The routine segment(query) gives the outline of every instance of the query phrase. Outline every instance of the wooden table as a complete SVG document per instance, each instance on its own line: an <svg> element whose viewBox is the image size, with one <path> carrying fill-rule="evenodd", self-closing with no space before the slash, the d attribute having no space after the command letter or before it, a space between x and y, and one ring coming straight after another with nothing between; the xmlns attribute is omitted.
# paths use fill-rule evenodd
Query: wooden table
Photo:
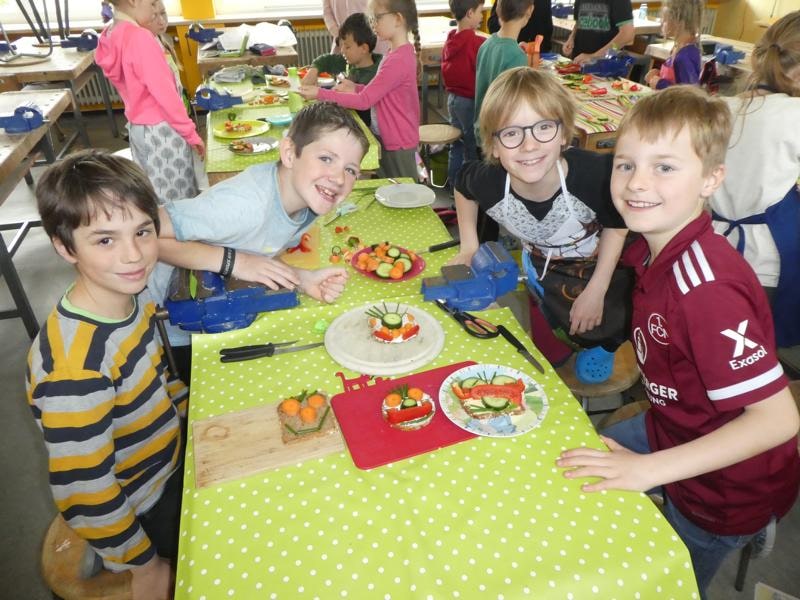
<svg viewBox="0 0 800 600"><path fill-rule="evenodd" d="M197 57L197 64L202 78L204 79L211 73L225 67L241 65L249 65L254 66L284 64L285 65L297 65L299 60L297 52L294 47L277 47L276 54L269 56L263 56L254 54L246 49L244 53L240 56L235 56L225 57L215 56L213 52L198 50Z"/></svg>
<svg viewBox="0 0 800 600"><path fill-rule="evenodd" d="M70 92L66 90L51 90L53 91L7 92L0 94L0 113L10 113L21 104L33 102L42 110L46 123L34 130L19 134L8 134L0 128L0 206L21 179L26 176L34 160L34 150L40 148L45 154L49 162L54 162L55 156L47 135L50 128L70 104ZM29 302L13 263L13 256L31 227L41 225L38 220L19 223L0 223L0 231L17 231L16 235L8 246L0 235L0 269L8 287L16 308L12 310L0 311L0 319L19 317L23 322L30 337L33 338L38 332L38 322Z"/></svg>
<svg viewBox="0 0 800 600"><path fill-rule="evenodd" d="M43 60L21 57L8 63L0 63L0 90L20 90L27 84L61 84L72 92L73 113L76 125L76 134L63 146L66 152L76 138L80 138L86 148L91 146L82 117L80 105L77 99L77 94L93 77L97 77L112 132L115 138L119 136L106 81L99 66L94 61L94 52L80 52L74 48L63 48L54 45L51 56ZM35 37L23 37L13 42L17 47L18 52L45 54L49 49L34 47Z"/></svg>
<svg viewBox="0 0 800 600"><path fill-rule="evenodd" d="M643 494L627 492L583 493L580 480L565 479L554 461L563 448L585 444L600 448L600 442L581 406L525 334L508 309L480 312L482 317L507 326L545 366L544 375L535 370L502 338L481 340L471 337L441 310L419 297L419 279L396 283L372 281L352 270L344 296L331 306L305 301L298 308L264 314L246 330L193 337L192 389L175 599L205 598L498 598L698 598L688 552L655 506ZM281 399L305 389L321 389L336 395L344 382L360 375L334 363L323 347L241 363L221 364L220 348L291 338L311 342L322 338L313 325L323 318L329 323L355 307L384 300L403 302L432 316L443 328L446 342L441 353L418 372L469 360L508 366L524 372L545 388L550 406L541 426L516 437L496 438L478 437L366 471L355 466L348 450L338 443L324 456L311 456L313 440L294 443L291 463L203 487L196 487L195 452L200 442L195 422L241 410L273 410ZM369 209L344 216L337 221L368 241L383 239L390 230L394 242L413 249L447 239L446 230L430 208L391 209L374 202ZM433 276L456 249L425 255L428 265L420 277ZM342 236L327 228L322 233L323 249ZM380 397L369 399L369 410L379 410ZM438 403L438 381L430 393Z"/></svg>

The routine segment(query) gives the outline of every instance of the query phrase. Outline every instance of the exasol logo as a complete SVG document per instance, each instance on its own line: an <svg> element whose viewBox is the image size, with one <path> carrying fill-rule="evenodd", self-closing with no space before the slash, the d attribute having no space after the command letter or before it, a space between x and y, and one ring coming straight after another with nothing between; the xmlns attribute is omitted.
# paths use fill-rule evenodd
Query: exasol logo
<svg viewBox="0 0 800 600"><path fill-rule="evenodd" d="M719 332L724 336L734 341L735 345L733 353L733 360L728 361L731 369L736 370L753 364L765 356L766 356L766 349L761 345L746 337L746 331L750 320L745 320L740 322L736 330L728 329ZM743 358L739 359L744 353L746 348L756 351Z"/></svg>

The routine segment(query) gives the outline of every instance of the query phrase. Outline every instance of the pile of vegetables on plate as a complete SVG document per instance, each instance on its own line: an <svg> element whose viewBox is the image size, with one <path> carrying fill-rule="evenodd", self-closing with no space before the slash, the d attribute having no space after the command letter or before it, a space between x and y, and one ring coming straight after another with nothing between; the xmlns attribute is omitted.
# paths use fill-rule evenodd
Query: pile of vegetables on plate
<svg viewBox="0 0 800 600"><path fill-rule="evenodd" d="M243 133L248 132L252 130L252 124L245 122L241 122L230 120L226 120L224 123L224 128L226 132L230 132Z"/></svg>
<svg viewBox="0 0 800 600"><path fill-rule="evenodd" d="M372 251L359 254L355 267L362 271L372 273L379 277L387 279L401 279L405 273L411 270L417 257L413 252L387 242L372 245Z"/></svg>
<svg viewBox="0 0 800 600"><path fill-rule="evenodd" d="M402 343L416 336L421 330L413 315L406 310L401 313L399 302L394 309L390 309L384 301L381 307L373 306L365 312L369 316L368 323L372 331L372 336L383 342L390 343Z"/></svg>
<svg viewBox="0 0 800 600"><path fill-rule="evenodd" d="M433 419L435 408L432 397L419 388L403 385L390 391L384 398L382 404L382 413L384 418L390 426L404 430L414 430L425 426Z"/></svg>

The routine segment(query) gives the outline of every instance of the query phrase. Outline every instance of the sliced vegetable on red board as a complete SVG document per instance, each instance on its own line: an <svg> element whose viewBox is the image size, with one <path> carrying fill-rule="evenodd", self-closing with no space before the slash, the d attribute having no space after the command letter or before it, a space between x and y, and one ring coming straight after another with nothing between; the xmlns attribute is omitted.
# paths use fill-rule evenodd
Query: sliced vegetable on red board
<svg viewBox="0 0 800 600"><path fill-rule="evenodd" d="M432 403L428 402L412 408L394 410L387 412L386 416L388 423L399 423L416 419L421 418L431 413L433 409Z"/></svg>

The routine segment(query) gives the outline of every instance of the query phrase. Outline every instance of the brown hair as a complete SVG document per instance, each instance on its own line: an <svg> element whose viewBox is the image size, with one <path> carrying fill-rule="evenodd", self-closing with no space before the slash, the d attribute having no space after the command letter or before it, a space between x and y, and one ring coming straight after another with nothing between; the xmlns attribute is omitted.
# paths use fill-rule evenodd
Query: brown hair
<svg viewBox="0 0 800 600"><path fill-rule="evenodd" d="M645 141L652 142L660 137L672 134L676 137L684 127L688 128L693 149L702 162L704 174L708 174L713 168L724 163L728 142L731 134L732 122L731 112L726 103L721 98L709 96L704 90L691 85L676 85L646 96L637 101L623 118L617 133L618 139L633 130Z"/></svg>
<svg viewBox="0 0 800 600"><path fill-rule="evenodd" d="M704 3L700 0L668 0L663 9L663 14L669 20L679 24L687 32L697 35L700 30L702 22L703 6Z"/></svg>
<svg viewBox="0 0 800 600"><path fill-rule="evenodd" d="M287 137L291 139L294 145L296 155L300 156L304 147L318 139L323 134L343 129L353 136L360 145L365 155L369 148L369 142L358 122L350 111L332 102L316 102L306 106L297 113L287 133Z"/></svg>
<svg viewBox="0 0 800 600"><path fill-rule="evenodd" d="M132 161L106 152L91 149L73 153L47 169L36 186L37 205L44 230L51 239L58 239L71 254L75 251L73 233L78 227L89 225L101 209L109 217L114 210L128 211L132 205L152 219L157 233L160 228L157 197L149 180L140 167Z"/></svg>
<svg viewBox="0 0 800 600"><path fill-rule="evenodd" d="M449 0L449 8L455 19L459 21L465 17L469 10L475 10L484 3L484 0Z"/></svg>
<svg viewBox="0 0 800 600"><path fill-rule="evenodd" d="M494 164L498 162L492 152L495 142L494 133L505 125L518 106L525 102L544 118L560 121L561 132L568 145L573 136L576 109L571 95L553 74L525 67L517 67L503 72L489 87L482 103L479 118L481 142L485 160Z"/></svg>
<svg viewBox="0 0 800 600"><path fill-rule="evenodd" d="M497 0L497 13L498 17L501 21L506 22L523 17L528 9L533 5L533 0Z"/></svg>
<svg viewBox="0 0 800 600"><path fill-rule="evenodd" d="M760 85L767 86L772 91L796 97L800 96L800 85L787 74L794 68L800 67L800 10L785 15L768 28L753 50L751 60L753 71L748 83L753 87Z"/></svg>

